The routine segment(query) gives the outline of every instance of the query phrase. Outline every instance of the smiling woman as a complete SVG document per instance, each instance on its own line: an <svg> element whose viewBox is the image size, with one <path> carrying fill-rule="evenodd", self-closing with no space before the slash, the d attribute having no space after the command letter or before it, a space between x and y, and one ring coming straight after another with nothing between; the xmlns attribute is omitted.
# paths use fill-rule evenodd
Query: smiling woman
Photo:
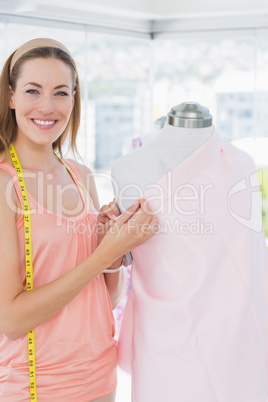
<svg viewBox="0 0 268 402"><path fill-rule="evenodd" d="M23 64L17 81L15 92L10 85L10 108L14 109L16 120L18 125L17 138L17 142L25 136L29 140L34 137L39 144L46 144L50 145L51 141L55 143L64 131L68 123L74 104L75 91L73 87L71 72L69 67L63 62L59 60L50 58L47 59L37 58ZM40 129L47 131L46 135L40 135ZM51 71L53 71L53 75L51 77Z"/></svg>
<svg viewBox="0 0 268 402"><path fill-rule="evenodd" d="M156 230L156 221L144 200L139 200L118 219L119 210L115 202L102 207L98 214L99 205L93 176L88 168L74 161L60 159L63 143L68 138L72 149L76 150L76 140L80 119L80 98L79 81L75 63L69 52L62 44L51 39L35 39L21 46L6 62L0 78L0 226L6 230L0 232L0 401L36 401L47 402L51 400L69 402L115 402L117 356L112 309L116 307L124 291L124 273L120 268L124 254L149 239Z"/></svg>

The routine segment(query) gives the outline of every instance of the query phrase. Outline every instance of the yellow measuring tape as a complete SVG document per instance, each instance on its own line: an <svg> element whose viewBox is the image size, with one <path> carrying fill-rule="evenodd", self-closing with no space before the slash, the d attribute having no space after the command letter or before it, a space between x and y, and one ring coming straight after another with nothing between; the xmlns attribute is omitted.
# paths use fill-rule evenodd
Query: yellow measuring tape
<svg viewBox="0 0 268 402"><path fill-rule="evenodd" d="M60 161L66 168L75 179L80 187L85 193L89 199L92 204L94 205L91 197L90 196L90 195L85 187L73 172L70 167L66 164L64 160L63 160L55 153L54 153L58 158Z"/></svg>
<svg viewBox="0 0 268 402"><path fill-rule="evenodd" d="M32 249L31 219L30 205L27 193L23 172L16 152L13 144L11 143L9 147L9 152L13 163L16 170L20 187L23 202L24 212L24 226L25 248L26 276L26 287L28 291L33 289L33 272ZM35 341L35 333L34 329L28 332L28 351L29 365L30 387L30 401L37 402L36 375ZM82 183L78 179L74 174L68 165L60 158L55 154L64 165L66 168L76 180L81 188L85 192L89 199L92 204L94 204L88 192Z"/></svg>
<svg viewBox="0 0 268 402"><path fill-rule="evenodd" d="M30 204L27 193L22 169L17 155L13 143L9 147L9 152L13 163L17 173L23 202L24 210L24 223L25 251L26 273L26 285L27 291L33 290L33 272L32 249L31 220ZM35 350L35 332L33 328L28 334L28 349L29 365L30 387L30 401L37 402L36 379L36 373Z"/></svg>

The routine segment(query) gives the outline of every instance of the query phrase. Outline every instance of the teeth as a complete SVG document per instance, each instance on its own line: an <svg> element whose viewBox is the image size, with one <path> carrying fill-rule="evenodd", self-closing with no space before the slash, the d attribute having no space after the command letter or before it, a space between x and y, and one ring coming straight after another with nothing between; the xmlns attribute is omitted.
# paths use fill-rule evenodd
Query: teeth
<svg viewBox="0 0 268 402"><path fill-rule="evenodd" d="M33 119L33 120L36 124L43 125L52 125L57 121L53 120L55 121L40 120L37 120Z"/></svg>

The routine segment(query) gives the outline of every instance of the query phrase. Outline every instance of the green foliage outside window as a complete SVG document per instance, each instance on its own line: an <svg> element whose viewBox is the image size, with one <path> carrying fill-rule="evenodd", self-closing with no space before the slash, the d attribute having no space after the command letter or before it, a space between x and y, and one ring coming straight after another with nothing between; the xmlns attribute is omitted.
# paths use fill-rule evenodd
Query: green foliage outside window
<svg viewBox="0 0 268 402"><path fill-rule="evenodd" d="M262 212L263 224L266 240L268 237L268 168L263 169L259 170L258 171L259 180L261 193L262 201Z"/></svg>

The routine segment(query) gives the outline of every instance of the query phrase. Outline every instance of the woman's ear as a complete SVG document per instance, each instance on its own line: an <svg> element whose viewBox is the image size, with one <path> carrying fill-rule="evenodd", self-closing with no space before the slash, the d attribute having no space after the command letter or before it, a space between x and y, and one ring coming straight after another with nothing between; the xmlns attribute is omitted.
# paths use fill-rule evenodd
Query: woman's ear
<svg viewBox="0 0 268 402"><path fill-rule="evenodd" d="M15 109L14 98L14 93L10 85L9 86L9 105L10 109Z"/></svg>

